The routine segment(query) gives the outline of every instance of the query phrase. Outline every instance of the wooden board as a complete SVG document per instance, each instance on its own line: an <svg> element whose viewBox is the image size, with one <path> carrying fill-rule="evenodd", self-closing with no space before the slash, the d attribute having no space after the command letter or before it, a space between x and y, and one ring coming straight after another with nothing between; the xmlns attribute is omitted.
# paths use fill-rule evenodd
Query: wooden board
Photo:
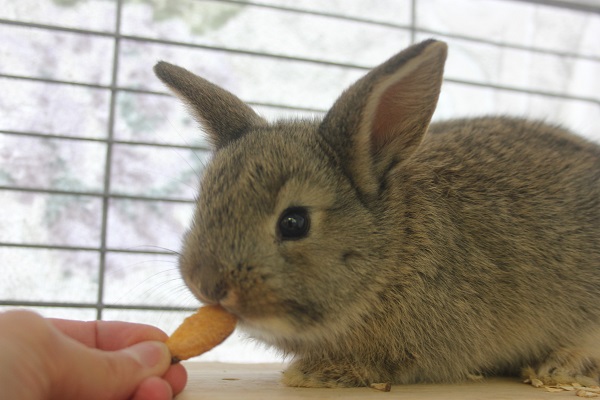
<svg viewBox="0 0 600 400"><path fill-rule="evenodd" d="M280 383L280 376L285 366L281 364L233 364L188 362L184 364L189 373L188 385L182 394L178 395L177 400L217 399L215 400L264 399L284 400L291 399L337 399L386 400L407 399L414 400L437 399L460 400L480 400L495 399L517 400L521 399L534 400L554 399L559 400L566 398L575 400L579 399L574 392L551 393L523 383L519 379L499 378L492 378L479 382L468 382L450 385L434 384L400 385L392 386L391 392L383 392L368 388L328 389L289 388Z"/></svg>

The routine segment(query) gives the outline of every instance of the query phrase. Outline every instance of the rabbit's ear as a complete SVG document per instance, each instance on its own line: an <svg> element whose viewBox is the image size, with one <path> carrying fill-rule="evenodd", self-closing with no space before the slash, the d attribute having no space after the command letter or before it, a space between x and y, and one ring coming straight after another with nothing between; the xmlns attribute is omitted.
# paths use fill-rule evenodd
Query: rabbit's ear
<svg viewBox="0 0 600 400"><path fill-rule="evenodd" d="M320 128L320 133L340 155L345 170L364 195L376 195L382 181L389 170L409 157L419 145L423 136L427 129L436 106L442 82L443 71L448 47L444 42L429 40L408 48L371 71L343 93L326 115Z"/></svg>
<svg viewBox="0 0 600 400"><path fill-rule="evenodd" d="M161 61L154 66L154 73L181 99L189 106L196 119L208 133L213 146L217 149L240 137L253 126L265 125L266 121L256 114L247 104L231 93L190 72L183 68Z"/></svg>

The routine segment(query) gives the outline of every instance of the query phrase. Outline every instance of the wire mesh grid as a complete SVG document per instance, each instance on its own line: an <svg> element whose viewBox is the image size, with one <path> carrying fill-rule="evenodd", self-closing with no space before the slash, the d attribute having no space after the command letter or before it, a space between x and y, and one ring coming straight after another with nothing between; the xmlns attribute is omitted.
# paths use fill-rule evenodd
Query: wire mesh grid
<svg viewBox="0 0 600 400"><path fill-rule="evenodd" d="M451 3L434 0L316 2L276 0L266 1L137 0L0 1L0 14L0 85L3 95L0 104L0 255L5 273L0 286L0 307L31 306L49 315L153 321L195 307L176 272L176 251L192 211L198 175L208 154L206 143L180 105L151 76L152 63L162 58L182 65L233 91L269 118L321 115L339 92L367 70L404 47L430 36L449 41L451 56L437 118L499 112L534 116L562 123L594 139L600 138L600 43L600 7L592 2L462 0ZM123 314L118 311L159 312L145 316ZM523 28L522 21L529 22L533 28ZM466 15L464 22L456 19L456 15ZM167 331L174 324L165 320ZM548 35L558 31L561 38Z"/></svg>

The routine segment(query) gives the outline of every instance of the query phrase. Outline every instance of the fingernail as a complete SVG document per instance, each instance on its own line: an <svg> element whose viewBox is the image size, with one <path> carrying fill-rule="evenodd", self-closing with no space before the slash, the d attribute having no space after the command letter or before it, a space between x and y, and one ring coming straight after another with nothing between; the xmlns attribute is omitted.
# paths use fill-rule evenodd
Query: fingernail
<svg viewBox="0 0 600 400"><path fill-rule="evenodd" d="M162 361L166 359L170 359L170 354L165 344L157 341L147 341L132 346L124 350L124 351L128 353L139 362L142 366L150 368L154 367Z"/></svg>

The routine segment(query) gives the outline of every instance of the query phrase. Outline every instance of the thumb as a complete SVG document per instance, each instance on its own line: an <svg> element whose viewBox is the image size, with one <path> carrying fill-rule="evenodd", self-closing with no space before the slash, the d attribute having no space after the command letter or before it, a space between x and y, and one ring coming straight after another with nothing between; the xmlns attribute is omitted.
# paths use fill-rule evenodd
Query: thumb
<svg viewBox="0 0 600 400"><path fill-rule="evenodd" d="M171 357L169 351L164 343L156 341L149 341L139 343L125 349L110 352L88 348L76 342L70 343L72 347L68 357L72 361L63 363L65 366L62 379L56 380L69 387L56 388L60 398L98 400L102 399L119 400L130 398L144 379L153 376L162 376L170 366Z"/></svg>

